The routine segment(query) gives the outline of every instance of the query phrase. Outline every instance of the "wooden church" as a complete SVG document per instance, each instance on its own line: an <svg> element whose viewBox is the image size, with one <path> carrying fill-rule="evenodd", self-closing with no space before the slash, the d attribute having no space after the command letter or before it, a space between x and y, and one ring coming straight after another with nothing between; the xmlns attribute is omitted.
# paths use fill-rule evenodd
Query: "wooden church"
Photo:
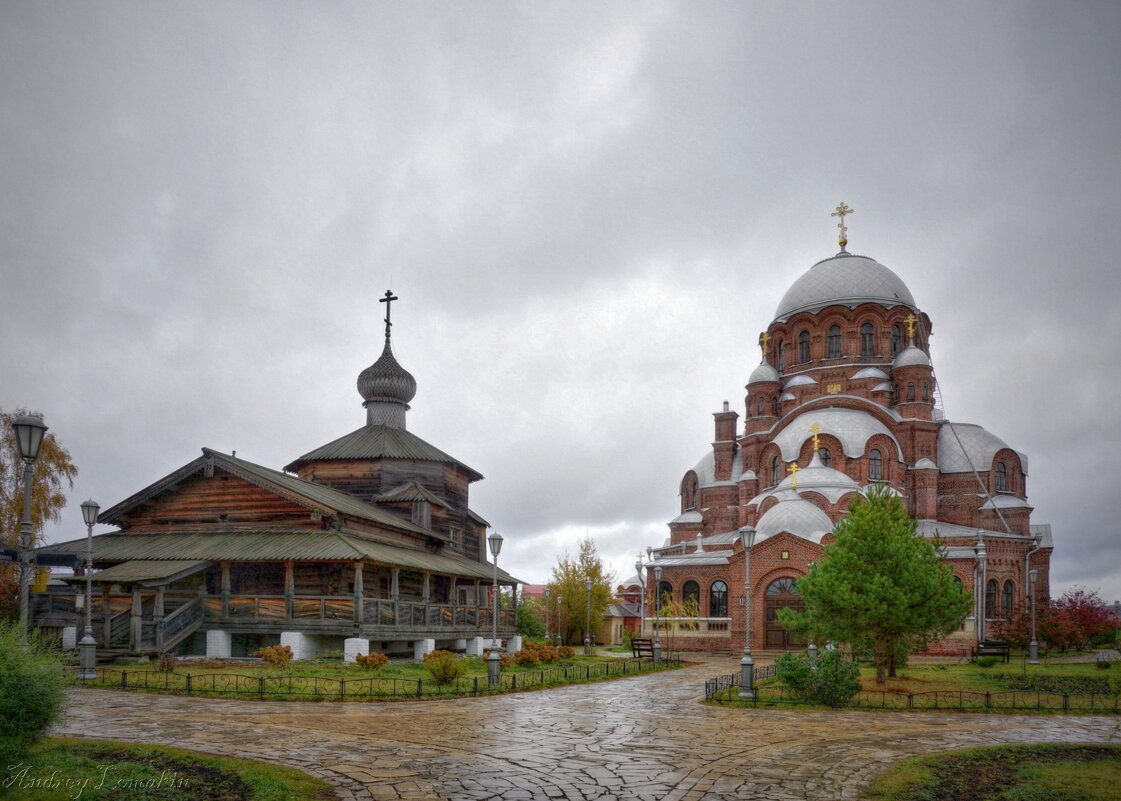
<svg viewBox="0 0 1121 801"><path fill-rule="evenodd" d="M346 650L348 656L371 651L420 655L436 647L477 652L492 631L491 590L494 567L486 558L486 521L469 508L469 487L483 475L407 430L405 415L416 392L415 378L396 361L391 346L390 303L398 298L386 292L385 345L380 358L357 377L366 412L366 425L294 460L282 472L206 448L199 457L102 513L98 520L119 530L93 537L93 628L101 654L173 652L221 657L243 656L271 644L289 644L299 659L327 650ZM53 588L32 598L33 625L60 630L64 644L83 629L84 576L79 572L65 589ZM86 539L42 547L41 553L74 553L84 563ZM498 609L498 637L514 636L515 608ZM516 602L517 579L497 569L498 585L510 587Z"/></svg>

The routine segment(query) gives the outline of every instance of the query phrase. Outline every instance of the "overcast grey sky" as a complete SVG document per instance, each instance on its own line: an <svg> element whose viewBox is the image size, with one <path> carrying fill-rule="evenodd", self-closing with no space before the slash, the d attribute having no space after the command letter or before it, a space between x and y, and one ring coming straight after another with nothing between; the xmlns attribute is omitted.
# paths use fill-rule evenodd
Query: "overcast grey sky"
<svg viewBox="0 0 1121 801"><path fill-rule="evenodd" d="M852 206L849 247L896 270L933 321L932 350L948 417L983 425L1029 456L1034 521L1054 524L1053 589L1082 584L1121 599L1121 541L1116 528L1121 432L1117 409L1121 340L1118 212L1121 177L1121 7L1118 3L456 3L10 2L0 5L0 337L0 408L37 407L80 469L70 506L51 541L84 535L77 503L92 495L106 508L212 447L275 468L365 422L354 380L380 353L383 290L396 291L394 351L419 382L408 428L486 475L472 490L473 507L507 537L501 564L526 581L544 581L555 556L588 531L622 579L643 547L661 542L676 511L679 477L710 448L713 413L726 398L742 413L743 385L760 355L755 343L788 285L837 246L830 212L842 199Z"/></svg>

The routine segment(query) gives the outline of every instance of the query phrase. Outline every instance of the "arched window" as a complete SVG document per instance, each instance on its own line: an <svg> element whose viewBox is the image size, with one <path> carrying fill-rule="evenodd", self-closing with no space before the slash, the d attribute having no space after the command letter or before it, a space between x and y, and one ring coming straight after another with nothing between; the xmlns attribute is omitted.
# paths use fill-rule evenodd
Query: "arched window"
<svg viewBox="0 0 1121 801"><path fill-rule="evenodd" d="M808 331L804 330L799 334L799 363L806 363L810 361L810 335Z"/></svg>
<svg viewBox="0 0 1121 801"><path fill-rule="evenodd" d="M915 401L915 386L913 382L909 382L907 386L907 401Z"/></svg>
<svg viewBox="0 0 1121 801"><path fill-rule="evenodd" d="M795 579L786 577L788 578L781 578L770 584L766 592L767 595L782 595L786 594L793 595L801 595L797 589Z"/></svg>
<svg viewBox="0 0 1121 801"><path fill-rule="evenodd" d="M779 372L783 372L785 369L785 355L784 344L781 340L777 340L775 346L775 367Z"/></svg>
<svg viewBox="0 0 1121 801"><path fill-rule="evenodd" d="M758 398L757 409L757 415L761 416L765 415L766 408L765 403L765 398L761 396Z"/></svg>
<svg viewBox="0 0 1121 801"><path fill-rule="evenodd" d="M696 508L698 500L698 482L695 476L689 475L684 482L683 491L685 509L692 509Z"/></svg>
<svg viewBox="0 0 1121 801"><path fill-rule="evenodd" d="M699 585L696 581L690 580L683 585L682 594L682 599L683 603L693 602L699 605Z"/></svg>
<svg viewBox="0 0 1121 801"><path fill-rule="evenodd" d="M1011 617L1013 611L1014 583L1010 580L1006 580L1003 586L1001 604L1001 608L1005 618Z"/></svg>
<svg viewBox="0 0 1121 801"><path fill-rule="evenodd" d="M832 359L841 357L841 330L838 325L834 325L829 328L827 343L828 350L826 357Z"/></svg>
<svg viewBox="0 0 1121 801"><path fill-rule="evenodd" d="M660 610L664 607L667 601L672 601L673 589L671 583L664 580L658 583L658 588L656 602L656 608Z"/></svg>
<svg viewBox="0 0 1121 801"><path fill-rule="evenodd" d="M891 330L892 334L891 339L891 354L893 358L902 349L902 334L899 325L893 325Z"/></svg>
<svg viewBox="0 0 1121 801"><path fill-rule="evenodd" d="M823 466L828 467L831 465L831 456L830 451L826 448L820 448L818 452L819 457L821 462Z"/></svg>
<svg viewBox="0 0 1121 801"><path fill-rule="evenodd" d="M717 581L712 584L710 589L709 612L709 617L728 617L727 592L727 586L725 582L721 581Z"/></svg>
<svg viewBox="0 0 1121 801"><path fill-rule="evenodd" d="M930 401L930 387L928 382L924 381L922 384L922 399L925 403Z"/></svg>
<svg viewBox="0 0 1121 801"><path fill-rule="evenodd" d="M772 486L777 486L781 481L783 477L782 468L782 463L779 456L775 456L772 461L771 474L772 472Z"/></svg>
<svg viewBox="0 0 1121 801"><path fill-rule="evenodd" d="M869 479L873 481L883 480L883 465L881 452L877 449L873 449L870 453L869 458Z"/></svg>
<svg viewBox="0 0 1121 801"><path fill-rule="evenodd" d="M861 326L860 342L861 340L861 356L875 356L874 328L871 323L866 323Z"/></svg>
<svg viewBox="0 0 1121 801"><path fill-rule="evenodd" d="M774 416L778 416L780 412L780 401L778 397L774 397L772 401L772 412Z"/></svg>
<svg viewBox="0 0 1121 801"><path fill-rule="evenodd" d="M989 579L986 584L985 603L985 617L990 618L999 613L997 606L997 598L998 586L995 579Z"/></svg>
<svg viewBox="0 0 1121 801"><path fill-rule="evenodd" d="M996 466L996 475L995 477L996 491L1001 492L1008 492L1007 468L1004 462L999 462Z"/></svg>

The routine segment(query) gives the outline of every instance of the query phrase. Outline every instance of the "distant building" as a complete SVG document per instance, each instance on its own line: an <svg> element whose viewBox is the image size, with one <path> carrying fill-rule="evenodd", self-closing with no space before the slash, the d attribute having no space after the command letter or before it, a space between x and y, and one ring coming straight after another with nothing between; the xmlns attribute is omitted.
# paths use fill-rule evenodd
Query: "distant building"
<svg viewBox="0 0 1121 801"><path fill-rule="evenodd" d="M680 481L680 513L669 523L670 537L663 546L651 549L652 565L664 568L658 595L698 601L702 617L698 629L678 635L677 643L696 649L742 648L745 628L744 555L739 541L741 529L755 529L751 556L751 633L754 648L787 649L804 645L777 622L778 609L803 607L795 583L833 540L832 530L855 496L875 484L884 484L899 494L924 536L941 535L957 579L977 597L973 616L939 647L968 647L1027 598L1029 568L1038 570L1037 595L1049 596L1051 525L1031 523L1027 457L979 425L947 421L942 412L930 349L932 322L894 271L870 258L849 253L843 227L840 252L814 265L790 286L760 340L763 359L748 377L743 419L727 405L714 414L715 429L711 449ZM649 570L646 598L653 603L653 570Z"/></svg>

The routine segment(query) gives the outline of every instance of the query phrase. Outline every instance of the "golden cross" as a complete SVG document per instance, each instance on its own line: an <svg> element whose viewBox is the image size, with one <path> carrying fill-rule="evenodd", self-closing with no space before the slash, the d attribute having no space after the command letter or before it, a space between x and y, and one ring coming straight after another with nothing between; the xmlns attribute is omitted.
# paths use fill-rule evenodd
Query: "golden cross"
<svg viewBox="0 0 1121 801"><path fill-rule="evenodd" d="M813 446L815 453L819 450L819 435L823 430L816 421L809 430L813 437Z"/></svg>
<svg viewBox="0 0 1121 801"><path fill-rule="evenodd" d="M792 476L792 489L796 491L797 489L797 474L801 469L796 461L789 465L787 469Z"/></svg>
<svg viewBox="0 0 1121 801"><path fill-rule="evenodd" d="M914 329L918 318L912 313L904 320L904 321L907 326L908 332L908 337L910 342L914 342Z"/></svg>
<svg viewBox="0 0 1121 801"><path fill-rule="evenodd" d="M842 250L844 250L847 244L847 228L844 219L847 214L854 213L854 209L850 208L842 201L838 206L835 212L830 215L840 217L840 222L837 224L840 231L839 243Z"/></svg>
<svg viewBox="0 0 1121 801"><path fill-rule="evenodd" d="M769 355L769 342L772 337L768 332L764 332L760 335L759 342L762 348L764 359Z"/></svg>

